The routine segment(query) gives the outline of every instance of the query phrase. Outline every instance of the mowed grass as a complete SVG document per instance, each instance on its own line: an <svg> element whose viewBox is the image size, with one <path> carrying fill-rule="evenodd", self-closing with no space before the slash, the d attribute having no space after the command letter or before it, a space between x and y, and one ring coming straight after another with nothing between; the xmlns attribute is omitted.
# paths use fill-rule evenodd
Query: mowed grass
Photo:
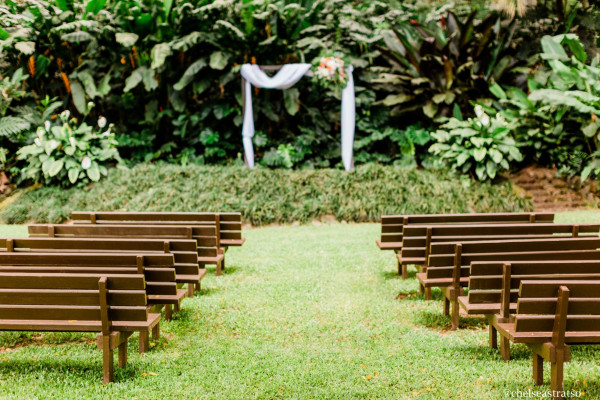
<svg viewBox="0 0 600 400"><path fill-rule="evenodd" d="M101 385L101 352L94 347L92 334L42 333L0 332L0 398L86 398L271 399L281 398L316 399L440 399L501 399L510 391L549 390L549 364L545 368L545 386L534 387L531 377L531 353L525 346L513 345L513 360L505 364L497 351L489 348L487 329L483 320L475 318L461 319L461 330L449 332L450 320L442 315L441 293L434 289L434 301L425 301L417 292L418 286L411 268L411 279L404 281L397 276L393 253L379 251L374 242L380 232L377 224L348 225L334 224L322 226L281 227L244 230L247 241L243 247L229 249L227 273L218 279L210 269L199 296L184 301L182 311L170 322L161 324L161 339L153 342L152 350L144 355L137 354L137 336L129 341L129 365L123 369L116 368L116 383ZM566 364L565 389L587 392L583 398L600 399L600 346L573 347L572 361ZM600 219L600 211L575 214L561 214L556 222L576 219L581 222ZM22 227L2 227L0 235L25 236L27 231Z"/></svg>

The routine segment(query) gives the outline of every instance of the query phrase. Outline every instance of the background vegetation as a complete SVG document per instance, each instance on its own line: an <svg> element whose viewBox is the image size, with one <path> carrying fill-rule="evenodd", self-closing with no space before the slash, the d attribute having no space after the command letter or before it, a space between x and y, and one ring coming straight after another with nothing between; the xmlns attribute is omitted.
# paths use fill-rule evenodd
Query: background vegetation
<svg viewBox="0 0 600 400"><path fill-rule="evenodd" d="M496 177L495 170L506 170L499 156L480 157L483 148L467 138L455 152L475 163L467 169L455 164L456 154L431 156L429 149L443 136L431 134L451 118L463 120L474 116L474 103L485 105L490 116L500 112L508 123L509 137L524 156L504 158L510 169L534 163L562 167L565 173L595 175L598 170L597 129L587 128L597 107L579 109L549 96L530 97L531 90L555 89L556 61L542 45L542 37L570 34L568 42L559 43L568 59L558 60L580 71L597 64L599 15L594 1L485 1L427 2L320 0L191 0L187 1L155 0L6 0L0 8L0 168L16 180L56 182L68 185L93 179L116 159L106 156L110 144L91 145L77 153L78 158L89 157L93 164L91 178L88 169L71 167L59 163L70 155L52 155L33 162L26 156L16 158L18 148L33 144L46 119L62 125L56 115L67 108L74 119L67 122L77 133L79 124L94 127L100 116L106 118L116 138L120 155L126 163L163 160L182 165L212 163L222 164L241 163L241 94L239 68L242 63L275 64L310 61L334 49L347 55L355 68L357 104L356 164L375 162L429 167L443 162L480 179ZM257 90L254 97L257 128L255 141L259 163L271 167L339 167L339 94L321 91L307 80L286 91ZM599 93L565 77L561 88L585 92L588 103L600 103ZM483 168L495 173L475 173ZM488 137L475 135L475 142ZM504 98L497 88L509 93ZM573 54L577 65L569 63Z"/></svg>
<svg viewBox="0 0 600 400"><path fill-rule="evenodd" d="M357 222L378 221L382 214L403 213L479 212L531 210L531 204L514 193L509 184L496 185L477 183L466 177L457 177L442 171L425 171L398 167L394 168L372 165L359 166L352 175L337 169L303 170L297 171L280 169L272 170L264 168L253 171L238 167L156 165L142 164L130 170L112 169L106 181L83 188L64 189L53 187L24 191L0 212L0 217L5 223L48 222L58 223L69 219L72 210L177 211L237 211L242 213L243 220L256 225L275 223L307 222L332 215L339 221Z"/></svg>

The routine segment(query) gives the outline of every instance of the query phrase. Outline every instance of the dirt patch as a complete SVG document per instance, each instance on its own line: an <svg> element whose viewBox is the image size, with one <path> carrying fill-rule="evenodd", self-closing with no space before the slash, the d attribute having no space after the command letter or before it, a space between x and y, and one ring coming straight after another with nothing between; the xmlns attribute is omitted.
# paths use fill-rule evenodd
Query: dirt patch
<svg viewBox="0 0 600 400"><path fill-rule="evenodd" d="M534 205L536 211L553 211L570 210L593 207L597 206L600 201L597 181L586 181L582 183L578 177L570 178L558 177L556 169L536 167L529 167L511 175L510 179L516 185L517 189L523 197L527 197L531 199Z"/></svg>

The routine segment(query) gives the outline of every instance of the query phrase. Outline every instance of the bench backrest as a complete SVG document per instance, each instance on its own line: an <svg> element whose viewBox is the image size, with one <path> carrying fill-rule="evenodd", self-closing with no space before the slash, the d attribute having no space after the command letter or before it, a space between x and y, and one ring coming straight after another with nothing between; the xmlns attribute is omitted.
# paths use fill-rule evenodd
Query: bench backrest
<svg viewBox="0 0 600 400"><path fill-rule="evenodd" d="M83 238L60 238L37 237L33 238L0 238L0 252L59 252L64 253L89 252L134 253L139 254L154 253L165 254L163 253L174 254L175 264L182 263L198 263L197 244L195 240L181 240L165 239L161 240L151 239L105 239Z"/></svg>
<svg viewBox="0 0 600 400"><path fill-rule="evenodd" d="M598 237L598 232L600 228L600 224L550 224L541 223L537 224L493 224L430 226L421 225L405 226L402 251L402 257L427 257L432 242L459 242L493 240L504 240L532 238L557 238L570 236L577 237L581 235Z"/></svg>
<svg viewBox="0 0 600 400"><path fill-rule="evenodd" d="M565 250L583 250L596 249L600 248L600 238L596 237L560 237L562 238L515 240L488 240L457 242L438 242L430 244L429 254L430 260L434 257L442 257L446 255L452 256L455 251L455 244L462 243L462 254L477 253L494 253L515 252L538 251ZM434 260L432 265L436 263Z"/></svg>
<svg viewBox="0 0 600 400"><path fill-rule="evenodd" d="M235 240L242 239L241 231L242 227L242 222L241 213L229 212L225 213L221 212L113 212L102 212L74 211L72 215L73 224L105 224L120 225L124 224L145 225L215 225L220 239L227 240L233 239Z"/></svg>
<svg viewBox="0 0 600 400"><path fill-rule="evenodd" d="M382 226L381 242L402 242L403 234L403 227L406 225L428 225L451 224L479 224L490 223L494 224L505 223L552 223L554 220L554 213L474 213L468 214L435 214L413 215L384 215L381 220Z"/></svg>
<svg viewBox="0 0 600 400"><path fill-rule="evenodd" d="M552 344L559 345L567 341L577 342L577 336L570 339L565 334L569 332L600 332L600 281L582 280L567 281L559 280L544 281L538 280L527 280L520 283L519 296L515 318L515 332L552 332ZM596 335L596 342L600 339L600 335Z"/></svg>
<svg viewBox="0 0 600 400"><path fill-rule="evenodd" d="M28 230L31 237L37 237L82 238L86 237L91 238L134 238L157 239L171 239L196 240L198 247L197 251L199 256L218 256L218 239L215 227L207 226L184 226L162 225L158 226L148 225L58 225L33 224L28 226Z"/></svg>
<svg viewBox="0 0 600 400"><path fill-rule="evenodd" d="M144 274L147 283L146 288L149 295L177 295L176 280L173 255L168 254L142 255L107 253L0 253L0 272L23 272L34 271L42 273L101 274Z"/></svg>
<svg viewBox="0 0 600 400"><path fill-rule="evenodd" d="M586 279L600 279L600 253L597 260L566 260L562 261L553 259L534 261L520 261L472 262L470 266L470 274L468 299L470 304L489 303L501 303L504 296L505 302L505 308L501 313L507 316L509 303L515 303L519 297L518 289L523 280L559 280L568 281Z"/></svg>
<svg viewBox="0 0 600 400"><path fill-rule="evenodd" d="M34 328L28 328L27 320L52 320L54 323L48 325L48 330L81 331L94 331L106 334L110 333L112 323L116 321L146 321L148 316L144 277L140 275L121 275L73 274L13 273L0 272L0 329L2 329L2 320L12 320L13 326L19 330L29 330L44 331L37 323ZM64 327L57 326L55 321L64 321ZM24 321L21 326L15 325L13 321ZM98 321L95 327L89 321Z"/></svg>

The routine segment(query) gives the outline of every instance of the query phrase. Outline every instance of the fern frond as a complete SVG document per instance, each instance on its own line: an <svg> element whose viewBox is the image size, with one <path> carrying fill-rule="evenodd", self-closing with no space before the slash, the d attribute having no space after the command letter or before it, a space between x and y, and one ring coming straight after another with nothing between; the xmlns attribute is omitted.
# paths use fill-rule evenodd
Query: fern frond
<svg viewBox="0 0 600 400"><path fill-rule="evenodd" d="M31 128L31 124L27 121L21 118L9 116L0 118L0 136L10 137L17 134L21 133Z"/></svg>

